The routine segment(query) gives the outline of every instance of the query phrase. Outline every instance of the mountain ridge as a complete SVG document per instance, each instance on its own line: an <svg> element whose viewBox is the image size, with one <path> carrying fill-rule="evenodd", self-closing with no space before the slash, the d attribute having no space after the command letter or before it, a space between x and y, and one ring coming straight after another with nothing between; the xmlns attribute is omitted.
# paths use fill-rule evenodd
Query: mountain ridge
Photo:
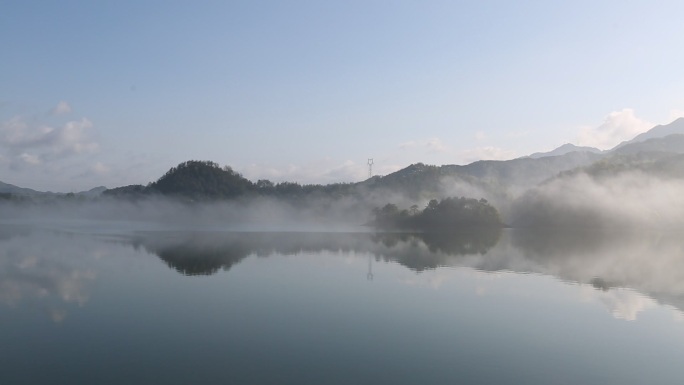
<svg viewBox="0 0 684 385"><path fill-rule="evenodd" d="M578 146L571 143L567 143L550 151L546 152L537 152L532 154L524 157L534 158L533 159L552 156L557 156L564 155L571 152L587 152L599 154L605 151L592 147L584 146Z"/></svg>
<svg viewBox="0 0 684 385"><path fill-rule="evenodd" d="M189 164L185 162L171 168L166 174L147 186L135 185L107 189L102 186L72 194L77 196L94 197L101 195L133 195L153 192L172 195L184 191L181 195L189 197L194 194L218 199L236 197L250 190L268 194L278 191L287 195L309 193L315 190L339 192L362 188L367 189L384 188L394 190L400 189L415 199L424 191L429 191L434 195L443 187L441 182L446 179L471 185L480 190L492 190L503 187L512 187L528 188L563 172L587 166L603 158L617 154L633 154L641 152L653 152L684 153L684 118L680 118L666 125L659 125L629 141L624 142L610 150L604 151L595 148L578 146L568 143L548 152L540 152L510 160L480 160L464 165L453 164L438 166L415 163L395 172L382 176L376 176L360 182L325 185L302 185L291 182L274 183L262 180L255 182L249 181L228 167L224 168L225 175L200 168L195 172L214 172L209 185L200 179L192 181L190 185L183 184L194 179L187 175L179 179L170 172L180 167ZM29 197L43 197L69 195L60 193L44 192L0 182L0 193ZM208 161L215 170L220 169L219 165Z"/></svg>
<svg viewBox="0 0 684 385"><path fill-rule="evenodd" d="M614 150L629 144L638 142L642 142L649 139L660 138L673 134L684 134L684 117L680 117L671 122L667 124L655 126L647 131L638 135L632 139L628 141L624 141L612 149L610 150Z"/></svg>

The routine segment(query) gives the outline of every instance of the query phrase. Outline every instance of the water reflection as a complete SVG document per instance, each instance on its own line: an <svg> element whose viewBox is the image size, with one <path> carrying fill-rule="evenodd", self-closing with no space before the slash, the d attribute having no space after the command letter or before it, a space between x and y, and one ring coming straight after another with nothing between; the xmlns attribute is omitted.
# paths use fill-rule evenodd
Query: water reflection
<svg viewBox="0 0 684 385"><path fill-rule="evenodd" d="M684 240L676 233L626 232L567 232L511 230L451 234L285 233L163 232L141 232L131 236L108 238L107 242L91 236L32 230L28 227L0 226L0 302L10 306L22 301L40 301L55 320L64 319L68 305L82 305L89 300L89 289L97 277L95 265L87 263L116 245L130 247L155 255L171 268L184 275L195 276L210 275L229 270L249 256L264 257L327 252L342 255L367 254L369 259L367 279L374 277L371 261L397 263L416 272L443 267L465 267L487 272L507 271L548 275L570 282L584 284L596 290L593 295L600 298L617 318L632 319L643 309L654 306L653 300L684 310Z"/></svg>
<svg viewBox="0 0 684 385"><path fill-rule="evenodd" d="M533 233L513 231L451 235L405 234L358 234L158 232L94 235L0 227L0 342L0 383L156 383L193 383L202 372L202 383L450 383L456 378L465 383L572 383L613 384L676 383L684 374L676 359L684 353L684 332L660 304L684 307L683 242L674 234ZM601 310L604 305L615 318L640 322L615 322Z"/></svg>
<svg viewBox="0 0 684 385"><path fill-rule="evenodd" d="M136 247L143 247L147 252L155 254L170 267L182 274L190 276L214 274L222 269L226 271L246 257L253 253L253 248L241 237L236 237L233 233L222 236L199 233L171 233L169 234L156 234L143 237L135 237L134 242Z"/></svg>
<svg viewBox="0 0 684 385"><path fill-rule="evenodd" d="M483 255L497 243L501 233L499 229L489 231L465 232L454 234L406 234L384 233L379 234L357 233L223 233L201 232L165 233L161 232L140 234L130 241L137 247L142 247L149 252L155 254L169 266L184 275L210 275L222 270L227 271L233 266L252 254L261 257L273 255L294 255L302 253L336 252L343 253L370 253L380 260L396 262L416 271L452 265L451 259L458 256L473 255Z"/></svg>
<svg viewBox="0 0 684 385"><path fill-rule="evenodd" d="M387 233L377 234L372 237L373 243L369 251L386 261L396 262L415 271L420 271L447 266L458 266L463 257L481 257L497 244L501 235L501 229L490 229L474 232L395 234Z"/></svg>
<svg viewBox="0 0 684 385"><path fill-rule="evenodd" d="M594 287L605 292L622 288L630 288L649 296L661 303L684 309L684 239L677 232L612 232L608 231L532 232L519 230L511 233L511 244L520 251L518 255L500 256L501 260L505 260L508 268L515 271L529 271L557 276L564 280L590 284ZM645 303L643 299L635 299L631 302Z"/></svg>
<svg viewBox="0 0 684 385"><path fill-rule="evenodd" d="M227 271L248 256L292 255L323 252L369 254L377 261L395 262L417 272L442 267L468 267L483 271L508 271L551 275L566 281L590 285L604 293L599 295L615 315L621 318L632 319L636 310L627 310L647 307L650 299L639 298L633 293L619 290L630 288L662 303L684 309L684 241L676 233L574 232L507 230L504 237L500 231L495 231L452 234L406 234L384 233L379 234L319 233L143 233L132 239L132 243L156 255L169 266L184 275L210 275L222 270Z"/></svg>
<svg viewBox="0 0 684 385"><path fill-rule="evenodd" d="M68 308L73 305L82 306L88 301L90 287L96 278L96 272L83 263L85 257L96 255L97 245L90 237L79 239L47 233L40 234L38 243L34 234L29 227L0 226L0 302L13 308L22 303L35 303L35 307L48 314L53 321L60 322L67 316Z"/></svg>
<svg viewBox="0 0 684 385"><path fill-rule="evenodd" d="M313 252L330 251L349 252L362 249L361 243L368 240L368 234L349 234L341 233L337 234L315 233L259 233L185 232L153 232L142 233L130 240L134 245L156 255L170 267L184 275L211 275L221 270L226 271L250 255L265 257L276 254L283 255L294 255L304 252Z"/></svg>

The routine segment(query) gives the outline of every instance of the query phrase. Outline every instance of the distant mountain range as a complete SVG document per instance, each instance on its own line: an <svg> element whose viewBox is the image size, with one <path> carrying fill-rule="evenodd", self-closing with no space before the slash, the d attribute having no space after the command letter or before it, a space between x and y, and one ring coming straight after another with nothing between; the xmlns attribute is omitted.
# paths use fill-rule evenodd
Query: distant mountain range
<svg viewBox="0 0 684 385"><path fill-rule="evenodd" d="M535 159L546 157L559 156L567 154L573 152L588 152L598 154L605 152L596 148L583 146L577 146L573 144L567 143L551 151L547 152L541 152L533 153L527 157Z"/></svg>
<svg viewBox="0 0 684 385"><path fill-rule="evenodd" d="M638 135L633 139L629 141L624 142L615 147L614 149L617 149L626 145L635 143L639 142L643 142L650 139L663 138L675 134L684 134L684 118L679 118L669 124L665 125L660 125L656 126L648 131Z"/></svg>
<svg viewBox="0 0 684 385"><path fill-rule="evenodd" d="M638 135L631 140L622 142L610 150L602 150L595 148L578 146L568 143L548 152L540 152L532 154L526 157L538 159L538 158L563 155L573 152L588 152L598 154L625 153L636 153L640 151L661 151L680 152L684 151L684 147L680 143L674 144L666 145L667 141L660 141L650 142L650 145L642 146L641 143L656 139L668 138L677 140L677 137L671 135L684 135L684 118L679 118L669 124L656 126L648 131ZM663 146L663 149L656 148L656 146ZM624 150L623 147L628 147L628 150Z"/></svg>
<svg viewBox="0 0 684 385"><path fill-rule="evenodd" d="M375 177L360 184L387 187L394 190L402 188L415 197L418 190L422 191L429 190L436 191L438 185L444 185L444 180L449 179L457 185L461 182L466 182L471 186L480 188L492 198L507 194L506 190L524 190L569 171L582 169L600 161L616 163L625 162L626 156L631 155L629 165L638 162L639 158L633 156L639 154L649 154L650 159L656 157L664 166L666 158L684 153L684 118L680 118L668 125L658 126L628 142L624 142L612 149L604 151L590 147L582 147L571 144L566 144L550 152L533 154L529 156L505 161L482 160L466 165L427 166L422 164L415 164L383 177ZM673 172L677 167L669 167Z"/></svg>
<svg viewBox="0 0 684 385"><path fill-rule="evenodd" d="M41 192L27 188L19 187L8 183L0 182L0 193L11 194L15 195L28 196L34 196L42 194L52 194L47 192Z"/></svg>
<svg viewBox="0 0 684 385"><path fill-rule="evenodd" d="M19 187L8 183L0 182L0 194L9 194L19 196L36 198L34 197L53 197L66 196L66 193L43 192L27 188ZM89 190L73 193L75 196L94 197L98 196L108 189L102 185Z"/></svg>
<svg viewBox="0 0 684 385"><path fill-rule="evenodd" d="M73 194L84 197L96 197L103 193L112 196L135 196L153 194L209 199L226 199L248 194L271 195L278 197L308 196L312 194L332 196L371 194L375 192L402 194L409 200L420 201L448 196L461 196L484 197L496 202L506 200L545 181L571 171L584 169L598 162L633 164L640 159L645 160L643 154L651 154L649 159L656 157L663 168L668 162L668 157L684 153L684 118L680 118L667 125L660 125L608 151L566 144L552 151L505 161L484 160L465 165L453 165L433 166L417 163L385 176L377 176L361 182L337 184L322 186L302 186L296 183L272 183L268 181L251 182L228 168L222 168L211 162L187 162L173 168L158 180L146 186L138 185L119 187L111 190L101 187ZM34 198L39 197L56 197L68 195L48 192L41 192L0 182L0 193ZM678 170L679 160L671 160L668 167L674 172Z"/></svg>

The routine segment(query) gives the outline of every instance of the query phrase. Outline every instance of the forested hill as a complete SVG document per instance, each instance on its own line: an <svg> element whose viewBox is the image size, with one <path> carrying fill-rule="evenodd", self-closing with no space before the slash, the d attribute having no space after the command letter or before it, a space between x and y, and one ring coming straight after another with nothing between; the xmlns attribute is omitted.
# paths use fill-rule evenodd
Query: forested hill
<svg viewBox="0 0 684 385"><path fill-rule="evenodd" d="M427 230L432 231L471 228L491 228L504 227L497 210L484 199L461 198L451 197L438 201L432 199L422 211L415 205L408 209L400 210L395 204L388 204L381 208L373 209L374 218L369 224L381 229L390 230Z"/></svg>
<svg viewBox="0 0 684 385"><path fill-rule="evenodd" d="M125 186L108 190L102 194L110 196L129 197L148 195L163 195L181 197L193 199L218 199L233 198L247 193L255 189L255 185L250 181L234 171L229 166L221 167L217 163L209 161L197 161L193 160L184 162L166 172L162 177L146 186L138 185Z"/></svg>
<svg viewBox="0 0 684 385"><path fill-rule="evenodd" d="M172 168L156 181L145 186L141 185L132 185L111 189L104 192L104 196L109 196L133 198L154 195L160 195L195 200L214 200L231 199L244 196L274 196L282 198L297 198L317 194L335 197L352 193L354 184L304 185L292 182L286 182L274 183L268 180L259 180L255 183L247 179L227 166L221 167L216 162L191 160Z"/></svg>
<svg viewBox="0 0 684 385"><path fill-rule="evenodd" d="M179 197L192 200L221 200L256 194L292 198L308 198L313 194L336 198L351 195L362 196L377 192L388 192L401 194L410 200L425 202L431 199L458 196L484 197L495 202L506 201L535 186L560 174L574 170L583 170L599 161L630 167L634 166L632 154L639 157L644 153L661 158L684 153L684 117L667 125L655 127L651 130L610 150L604 151L567 144L549 152L533 154L529 156L505 161L483 160L464 165L433 166L417 163L385 176L378 176L354 183L339 183L327 185L304 185L294 182L283 182L275 183L268 180L250 181L228 167L221 167L214 162L190 160L172 168L160 178L145 185L134 185L118 187L105 191L104 196L135 197L158 195ZM104 188L96 188L89 191L66 194L35 191L0 182L0 198L7 199L20 198L29 201L42 200L47 201L63 198L91 199L100 195Z"/></svg>
<svg viewBox="0 0 684 385"><path fill-rule="evenodd" d="M199 198L231 198L245 194L255 187L251 182L227 166L221 168L217 163L206 161L187 161L172 168L160 178L149 185L148 190L166 195L178 195Z"/></svg>
<svg viewBox="0 0 684 385"><path fill-rule="evenodd" d="M105 196L134 197L153 195L163 195L195 200L219 200L254 195L294 199L316 195L334 198L345 196L359 196L369 194L375 191L386 191L401 194L412 200L443 198L445 181L466 185L490 197L503 193L508 186L512 185L530 187L561 172L588 165L600 157L589 153L572 153L561 156L536 159L527 158L508 161L480 161L464 166L433 166L417 163L385 176L378 176L359 183L340 183L325 185L303 185L293 182L284 182L276 183L266 180L250 181L227 166L222 167L212 161L186 161L172 168L157 180L147 185L133 185L116 188L105 191Z"/></svg>

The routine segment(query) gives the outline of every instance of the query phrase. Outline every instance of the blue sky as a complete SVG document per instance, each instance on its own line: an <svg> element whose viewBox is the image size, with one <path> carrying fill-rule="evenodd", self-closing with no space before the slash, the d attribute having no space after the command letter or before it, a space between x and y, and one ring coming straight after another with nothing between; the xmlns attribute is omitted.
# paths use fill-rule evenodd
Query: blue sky
<svg viewBox="0 0 684 385"><path fill-rule="evenodd" d="M462 164L481 159L507 159L552 149L567 142L608 148L657 124L665 124L684 113L684 30L682 1L628 1L471 1L251 1L183 2L161 1L5 1L0 14L0 181L42 190L77 191L104 184L109 187L153 181L172 166L189 159L204 159L231 166L251 179L291 180L307 183L353 182L367 177L366 158L375 158L375 172L385 174L417 162L433 164Z"/></svg>

